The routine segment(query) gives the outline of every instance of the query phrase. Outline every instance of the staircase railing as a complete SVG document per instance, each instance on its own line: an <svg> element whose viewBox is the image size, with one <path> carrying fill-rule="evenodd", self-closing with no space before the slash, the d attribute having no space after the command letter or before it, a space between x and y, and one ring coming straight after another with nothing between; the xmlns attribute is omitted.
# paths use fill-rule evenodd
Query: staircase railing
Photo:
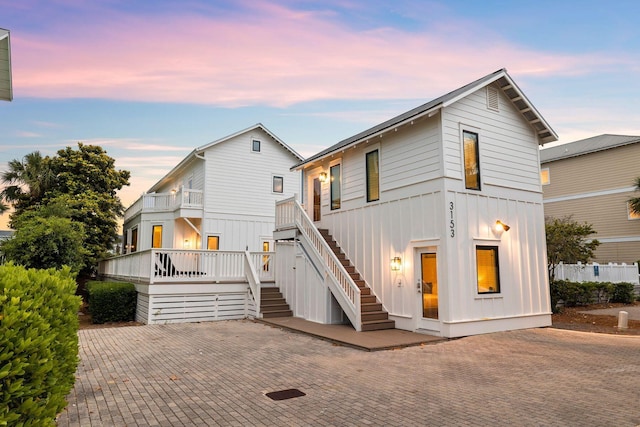
<svg viewBox="0 0 640 427"><path fill-rule="evenodd" d="M257 272L252 261L252 256L249 251L245 251L245 260L244 258L245 273L251 292L254 298L255 307L256 311L256 318L260 317L261 286L260 280Z"/></svg>
<svg viewBox="0 0 640 427"><path fill-rule="evenodd" d="M297 200L294 198L290 198L276 203L276 228L288 228L294 223L310 246L314 253L322 262L320 267L324 269L325 281L329 288L356 330L361 331L362 324L361 319L361 307L360 290L344 267Z"/></svg>

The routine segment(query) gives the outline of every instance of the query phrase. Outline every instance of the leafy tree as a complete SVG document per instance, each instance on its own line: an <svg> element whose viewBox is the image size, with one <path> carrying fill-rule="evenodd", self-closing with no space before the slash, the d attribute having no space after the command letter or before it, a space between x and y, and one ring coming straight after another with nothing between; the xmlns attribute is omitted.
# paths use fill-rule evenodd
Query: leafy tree
<svg viewBox="0 0 640 427"><path fill-rule="evenodd" d="M117 239L117 218L122 215L124 208L116 192L129 183L130 172L115 170L115 162L101 147L78 143L77 149L69 147L58 151L56 156L43 158L37 151L26 156L23 161L15 160L10 163L9 170L1 178L9 185L0 195L3 200L11 204L17 210L12 214L10 225L18 232L21 228L37 226L38 230L46 225L53 226L55 222L67 232L71 231L67 222L81 226L82 238L76 240L82 244L82 249L76 253L82 257L81 275L88 275L94 271L97 260L106 255ZM33 214L43 207L59 212L54 215L50 211ZM31 215L40 216L36 224L26 220L36 221ZM37 236L25 231L24 238ZM8 258L24 264L24 261L10 257L7 253ZM49 247L54 256L57 249ZM61 206L65 207L64 213L60 212Z"/></svg>
<svg viewBox="0 0 640 427"><path fill-rule="evenodd" d="M545 226L547 249L549 282L552 283L555 281L555 268L561 262L567 263L588 262L593 256L594 251L600 243L595 239L588 239L588 236L596 233L591 224L585 223L579 223L570 216L562 218L545 217Z"/></svg>
<svg viewBox="0 0 640 427"><path fill-rule="evenodd" d="M83 224L72 220L68 215L68 210L62 206L57 205L49 207L42 207L24 212L15 219L16 232L12 238L3 242L0 247L5 256L16 263L28 268L46 269L53 268L60 269L65 265L70 267L72 271L77 272L83 268L88 251L82 245L85 238L84 228Z"/></svg>
<svg viewBox="0 0 640 427"><path fill-rule="evenodd" d="M35 151L26 155L23 159L15 159L9 162L7 170L0 175L0 180L5 186L0 195L2 202L0 202L0 212L5 212L8 208L5 202L11 205L15 208L14 216L18 215L27 208L38 206L42 203L44 197L47 192L54 184L55 178L48 164L49 158L41 155L39 151Z"/></svg>

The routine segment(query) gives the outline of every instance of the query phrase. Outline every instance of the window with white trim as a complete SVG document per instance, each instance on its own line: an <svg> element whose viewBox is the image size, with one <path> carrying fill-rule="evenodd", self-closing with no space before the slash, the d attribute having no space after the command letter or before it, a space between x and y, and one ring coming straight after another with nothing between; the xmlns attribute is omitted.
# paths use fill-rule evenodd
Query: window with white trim
<svg viewBox="0 0 640 427"><path fill-rule="evenodd" d="M499 261L498 252L498 246L489 246L477 245L476 251L477 290L478 294L491 294L500 293Z"/></svg>
<svg viewBox="0 0 640 427"><path fill-rule="evenodd" d="M273 178L272 189L273 193L283 193L283 177L281 176L273 176Z"/></svg>
<svg viewBox="0 0 640 427"><path fill-rule="evenodd" d="M261 141L257 139L252 139L251 148L252 152L260 152L261 150Z"/></svg>
<svg viewBox="0 0 640 427"><path fill-rule="evenodd" d="M550 173L549 168L542 168L540 174L541 184L544 185L549 185L550 183Z"/></svg>

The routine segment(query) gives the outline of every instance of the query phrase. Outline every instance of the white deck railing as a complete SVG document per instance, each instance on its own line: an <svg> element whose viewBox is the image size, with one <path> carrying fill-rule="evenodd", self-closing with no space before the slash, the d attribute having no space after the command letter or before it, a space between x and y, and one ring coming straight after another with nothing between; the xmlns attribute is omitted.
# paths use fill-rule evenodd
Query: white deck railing
<svg viewBox="0 0 640 427"><path fill-rule="evenodd" d="M203 190L181 189L174 193L156 193L144 194L125 211L124 216L125 221L134 216L140 212L155 212L172 211L181 208L203 208Z"/></svg>
<svg viewBox="0 0 640 427"><path fill-rule="evenodd" d="M228 282L246 282L247 266L245 258L254 269L259 283L273 281L275 277L275 252L212 251L208 250L151 249L102 260L99 267L99 274L125 280L132 280L153 283Z"/></svg>
<svg viewBox="0 0 640 427"><path fill-rule="evenodd" d="M313 223L295 197L293 197L276 203L276 230L287 229L297 227L303 236L310 245L315 254L322 262L321 267L325 273L325 281L357 331L361 331L362 326L361 317L361 307L360 290Z"/></svg>

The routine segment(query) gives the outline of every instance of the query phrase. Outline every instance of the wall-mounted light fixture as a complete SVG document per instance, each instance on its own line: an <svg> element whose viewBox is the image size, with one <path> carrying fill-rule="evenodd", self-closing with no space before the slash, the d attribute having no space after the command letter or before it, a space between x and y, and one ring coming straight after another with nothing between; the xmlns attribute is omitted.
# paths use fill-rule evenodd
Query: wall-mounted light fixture
<svg viewBox="0 0 640 427"><path fill-rule="evenodd" d="M190 246L190 241L189 239L185 239L184 242L184 246L185 248L189 248Z"/></svg>
<svg viewBox="0 0 640 427"><path fill-rule="evenodd" d="M509 231L509 230L511 227L505 224L499 220L497 220L495 224L495 230L497 233L501 233L504 231Z"/></svg>
<svg viewBox="0 0 640 427"><path fill-rule="evenodd" d="M391 261L391 270L394 271L398 271L400 270L402 265L402 261L400 257L394 257Z"/></svg>
<svg viewBox="0 0 640 427"><path fill-rule="evenodd" d="M327 181L327 173L325 172L321 172L319 175L319 180L322 184L323 183Z"/></svg>

